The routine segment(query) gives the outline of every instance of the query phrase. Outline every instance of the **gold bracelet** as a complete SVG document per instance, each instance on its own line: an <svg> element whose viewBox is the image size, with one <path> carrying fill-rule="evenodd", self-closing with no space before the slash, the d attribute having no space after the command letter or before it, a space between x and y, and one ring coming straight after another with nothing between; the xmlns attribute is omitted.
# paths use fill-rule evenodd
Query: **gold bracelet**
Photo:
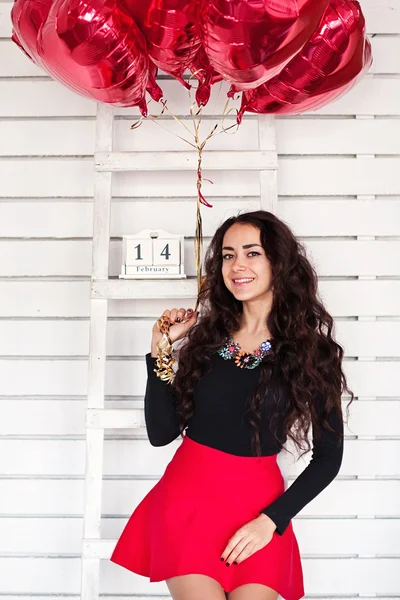
<svg viewBox="0 0 400 600"><path fill-rule="evenodd" d="M172 343L169 334L170 322L167 317L161 317L157 322L159 331L163 334L161 339L157 343L157 351L158 355L156 361L156 369L153 370L161 380L171 384L174 375L173 364L177 361L171 356L172 348Z"/></svg>

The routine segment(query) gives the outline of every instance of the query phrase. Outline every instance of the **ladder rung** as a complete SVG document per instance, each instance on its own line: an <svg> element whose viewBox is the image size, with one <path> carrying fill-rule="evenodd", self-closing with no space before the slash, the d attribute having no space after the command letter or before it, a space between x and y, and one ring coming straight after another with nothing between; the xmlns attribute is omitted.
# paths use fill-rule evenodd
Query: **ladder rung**
<svg viewBox="0 0 400 600"><path fill-rule="evenodd" d="M129 280L117 279L93 280L91 293L92 298L103 299L135 299L188 298L195 299L197 296L197 278L191 279L150 280L142 279Z"/></svg>
<svg viewBox="0 0 400 600"><path fill-rule="evenodd" d="M82 554L82 558L91 558L108 559L111 555L114 548L116 544L117 540L109 539L91 539L83 538Z"/></svg>
<svg viewBox="0 0 400 600"><path fill-rule="evenodd" d="M88 408L86 415L86 427L92 429L123 428L136 429L145 427L144 412L140 409L102 409L96 408L92 409Z"/></svg>
<svg viewBox="0 0 400 600"><path fill-rule="evenodd" d="M100 171L131 171L196 170L198 165L198 157L196 151L173 151L163 152L141 151L133 152L95 152L95 170ZM257 151L236 152L230 151L208 151L203 154L202 167L207 170L241 170L248 171L277 170L277 153L272 151Z"/></svg>

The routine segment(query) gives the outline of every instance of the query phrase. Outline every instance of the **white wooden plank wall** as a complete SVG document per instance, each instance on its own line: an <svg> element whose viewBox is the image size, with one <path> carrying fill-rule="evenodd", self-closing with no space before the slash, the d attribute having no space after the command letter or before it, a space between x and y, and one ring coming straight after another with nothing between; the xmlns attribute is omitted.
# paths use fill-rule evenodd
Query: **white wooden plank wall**
<svg viewBox="0 0 400 600"><path fill-rule="evenodd" d="M84 423L87 374L89 295L91 252L95 105L46 77L9 41L11 2L0 2L0 321L0 593L4 599L62 597L67 600L79 596L85 447ZM400 7L396 0L366 0L362 1L376 58L371 73L346 97L312 115L276 119L279 160L279 216L286 220L307 246L319 272L321 292L337 324L337 337L346 349L345 369L357 398L352 406L343 466L337 480L293 520L303 557L308 596L327 599L362 597L400 598L400 384L399 379L400 337ZM194 174L146 173L114 174L110 276L117 276L121 264L121 236L149 226L185 233L189 276L196 273L192 254L195 219ZM160 476L180 441L158 450L148 443L145 429L134 434L128 429L106 430L102 536L116 540L132 510ZM166 306L181 306L182 300L172 298L168 301L111 301L107 343L106 407L142 409L145 383L144 354L148 351L152 323ZM204 189L214 208L203 208L205 242L223 219L237 210L259 207L259 174L212 172L214 185ZM149 122L133 133L129 129L135 111L117 110L114 150L188 150L178 139ZM117 600L127 595L136 598L168 596L164 582L154 584L102 560L100 591ZM228 137L221 135L209 144L212 149L257 150L257 117L247 116L239 132ZM175 81L162 83L176 114L187 112L188 98ZM291 469L291 479L304 467L304 462Z"/></svg>

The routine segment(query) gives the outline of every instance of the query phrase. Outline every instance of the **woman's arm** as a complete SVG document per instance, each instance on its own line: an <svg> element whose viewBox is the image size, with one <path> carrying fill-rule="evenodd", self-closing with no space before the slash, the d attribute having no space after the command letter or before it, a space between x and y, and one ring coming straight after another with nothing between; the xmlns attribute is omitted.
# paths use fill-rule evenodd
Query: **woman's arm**
<svg viewBox="0 0 400 600"><path fill-rule="evenodd" d="M272 503L261 511L272 519L277 526L276 533L282 535L289 524L290 520L307 504L317 496L336 476L340 470L343 454L343 437L338 444L338 433L343 434L343 417L337 410L330 413L328 421L334 432L321 427L321 433L317 440L313 432L313 443L312 458L309 464L284 493ZM319 416L321 412L322 399L319 394L316 406Z"/></svg>
<svg viewBox="0 0 400 600"><path fill-rule="evenodd" d="M168 444L177 438L180 434L179 427L179 419L174 407L173 397L168 383L161 380L154 371L156 364L156 358L149 353L145 355L147 371L148 376L144 400L145 418L147 431L150 443L154 446L163 446Z"/></svg>

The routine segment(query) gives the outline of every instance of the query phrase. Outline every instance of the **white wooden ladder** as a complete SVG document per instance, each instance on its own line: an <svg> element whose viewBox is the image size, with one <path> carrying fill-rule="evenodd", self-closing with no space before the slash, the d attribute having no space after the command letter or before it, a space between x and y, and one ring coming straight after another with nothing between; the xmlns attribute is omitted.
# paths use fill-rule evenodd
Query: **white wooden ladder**
<svg viewBox="0 0 400 600"><path fill-rule="evenodd" d="M99 595L99 581L100 559L109 559L117 540L100 539L104 430L108 428L129 428L136 429L145 427L143 410L125 409L105 410L105 397L106 336L108 301L110 299L193 298L197 296L197 278L178 280L129 280L109 279L109 249L112 188L112 171L131 171L192 170L195 184L197 157L196 152L113 152L113 136L114 112L112 107L98 103L96 125L94 206L93 215L93 245L91 291L88 391L86 418L86 457L81 590L81 600L97 600ZM203 164L205 170L258 170L260 180L260 208L276 213L277 199L277 158L273 117L261 115L258 119L258 151L205 151Z"/></svg>

